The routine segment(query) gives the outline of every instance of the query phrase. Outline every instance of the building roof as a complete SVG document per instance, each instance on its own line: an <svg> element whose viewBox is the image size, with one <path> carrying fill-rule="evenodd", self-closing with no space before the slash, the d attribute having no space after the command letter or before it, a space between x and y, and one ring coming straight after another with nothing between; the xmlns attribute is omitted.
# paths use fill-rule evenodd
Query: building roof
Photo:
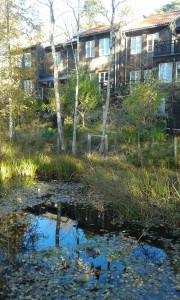
<svg viewBox="0 0 180 300"><path fill-rule="evenodd" d="M144 17L140 19L142 20L132 22L128 25L127 26L123 26L123 30L126 31L132 31L155 27L160 26L164 26L169 24L174 21L179 17L180 17L180 10L179 10L177 11L176 11L164 13L154 15L146 16L148 17L142 16ZM104 24L93 28L91 28L81 33L80 36L83 37L98 34L111 31L110 30L110 25ZM114 25L118 27L118 23Z"/></svg>
<svg viewBox="0 0 180 300"><path fill-rule="evenodd" d="M100 25L96 27L92 28L89 29L81 33L80 36L81 37L92 35L101 33L106 32L108 32L110 29L110 25L102 24L104 25Z"/></svg>
<svg viewBox="0 0 180 300"><path fill-rule="evenodd" d="M127 26L125 31L132 31L139 30L147 28L151 28L153 27L169 25L169 24L174 21L179 17L180 19L180 10L179 10L177 11L176 11L164 13L153 15L151 15L147 17L143 16L145 17L141 20L137 22L133 22L129 25Z"/></svg>

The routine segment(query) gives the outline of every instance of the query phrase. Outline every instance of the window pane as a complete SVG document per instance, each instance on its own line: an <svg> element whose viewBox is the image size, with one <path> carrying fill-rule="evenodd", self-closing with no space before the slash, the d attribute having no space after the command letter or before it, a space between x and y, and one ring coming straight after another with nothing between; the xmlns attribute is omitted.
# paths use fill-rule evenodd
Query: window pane
<svg viewBox="0 0 180 300"><path fill-rule="evenodd" d="M56 52L56 64L59 65L60 63L60 51Z"/></svg>
<svg viewBox="0 0 180 300"><path fill-rule="evenodd" d="M27 67L31 66L31 53L25 53L24 59L24 63L25 67Z"/></svg>
<svg viewBox="0 0 180 300"><path fill-rule="evenodd" d="M88 40L86 43L86 56L87 58L90 57L90 43Z"/></svg>
<svg viewBox="0 0 180 300"><path fill-rule="evenodd" d="M100 57L102 55L104 55L104 39L100 39L99 42L99 53Z"/></svg>
<svg viewBox="0 0 180 300"><path fill-rule="evenodd" d="M100 39L99 42L99 53L100 57L102 55L108 55L109 53L109 38L103 38L105 39Z"/></svg>
<svg viewBox="0 0 180 300"><path fill-rule="evenodd" d="M180 62L176 62L176 77L177 81L180 81Z"/></svg>
<svg viewBox="0 0 180 300"><path fill-rule="evenodd" d="M131 37L131 54L136 54L141 53L141 36L136 36L138 37Z"/></svg>
<svg viewBox="0 0 180 300"><path fill-rule="evenodd" d="M107 54L108 56L109 52L109 38L106 38L105 41L105 54Z"/></svg>
<svg viewBox="0 0 180 300"><path fill-rule="evenodd" d="M160 64L159 65L159 80L166 82L171 82L172 80L172 70L173 64L171 63L162 63Z"/></svg>
<svg viewBox="0 0 180 300"><path fill-rule="evenodd" d="M94 54L95 50L94 52L95 48L95 41L93 41L95 40L91 41L91 57L92 57L96 56L94 55L95 53Z"/></svg>

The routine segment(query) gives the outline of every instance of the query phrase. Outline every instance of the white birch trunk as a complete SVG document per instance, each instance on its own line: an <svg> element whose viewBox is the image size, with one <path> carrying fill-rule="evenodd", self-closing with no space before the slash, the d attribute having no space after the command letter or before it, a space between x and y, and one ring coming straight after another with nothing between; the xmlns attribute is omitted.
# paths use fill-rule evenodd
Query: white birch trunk
<svg viewBox="0 0 180 300"><path fill-rule="evenodd" d="M7 59L8 69L7 67L8 92L9 111L9 136L10 140L12 140L14 136L13 119L13 111L12 106L13 102L12 97L12 89L13 81L12 77L11 54L10 33L10 25L9 4L9 0L7 0L6 5L6 17L7 35L7 53L8 61Z"/></svg>
<svg viewBox="0 0 180 300"><path fill-rule="evenodd" d="M77 18L74 13L74 15L76 19L77 27L77 55L74 55L75 64L76 74L76 90L75 97L74 112L73 129L73 135L72 148L72 152L75 156L76 152L77 144L77 125L78 107L79 89L79 29L80 17L79 13L80 2L78 1L78 12Z"/></svg>
<svg viewBox="0 0 180 300"><path fill-rule="evenodd" d="M54 41L54 28L55 22L54 18L53 1L50 1L50 31L49 35L51 48L52 52L53 63L54 71L54 88L56 105L57 123L58 134L58 138L60 142L61 151L65 151L65 145L62 128L62 127L61 108L59 90L58 75L58 69L56 61L56 53ZM60 150L59 148L58 151Z"/></svg>
<svg viewBox="0 0 180 300"><path fill-rule="evenodd" d="M106 132L107 119L109 107L110 99L110 91L111 85L110 87L111 81L111 72L113 53L113 44L114 26L115 8L114 2L116 1L112 0L111 2L112 10L111 22L110 29L110 39L109 43L110 47L109 51L108 68L108 76L107 89L107 93L105 107L103 111L103 115L102 130L102 138L99 150L100 153L103 153L105 145L104 144Z"/></svg>

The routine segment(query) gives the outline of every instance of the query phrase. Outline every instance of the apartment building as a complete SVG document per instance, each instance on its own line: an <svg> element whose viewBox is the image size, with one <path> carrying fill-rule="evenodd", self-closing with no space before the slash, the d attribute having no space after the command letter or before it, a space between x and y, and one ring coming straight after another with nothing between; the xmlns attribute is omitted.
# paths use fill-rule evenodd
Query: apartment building
<svg viewBox="0 0 180 300"><path fill-rule="evenodd" d="M162 107L168 118L168 127L176 129L180 129L180 90L175 83L180 82L180 11L176 11L145 17L140 21L130 26L124 32L126 47L126 57L124 67L124 80L125 84L129 82L130 86L134 82L145 79L148 74L152 73L152 69L156 71L157 77L161 82L165 83L164 88L169 89L174 83L174 88L171 87L172 93L166 101L166 110Z"/></svg>
<svg viewBox="0 0 180 300"><path fill-rule="evenodd" d="M142 81L154 70L159 80L163 82L168 90L170 85L175 84L169 99L165 99L166 107L162 105L162 110L168 117L168 126L172 129L180 129L180 91L176 84L180 79L180 11L174 11L161 14L144 17L140 21L132 22L127 26L121 27L117 23L114 27L113 46L113 57L110 76L111 82L111 89L113 93L123 94L124 90L129 91L133 82ZM80 34L80 49L79 56L81 69L97 74L99 82L100 88L106 88L108 77L108 70L110 26L105 24L88 30ZM76 55L77 43L76 38L73 38L71 42L56 45L57 61L60 82L65 82L71 71L75 69L75 65L74 60ZM43 60L43 65L40 70L36 71L37 77L37 84L40 89L53 87L53 68L51 51L51 47L45 47L43 52L41 52L41 60ZM31 79L26 78L25 84Z"/></svg>

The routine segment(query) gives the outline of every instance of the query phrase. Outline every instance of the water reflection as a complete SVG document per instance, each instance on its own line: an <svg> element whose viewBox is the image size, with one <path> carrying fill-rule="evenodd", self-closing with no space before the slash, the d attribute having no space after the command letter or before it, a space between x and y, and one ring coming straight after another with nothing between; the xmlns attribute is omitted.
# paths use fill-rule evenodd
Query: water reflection
<svg viewBox="0 0 180 300"><path fill-rule="evenodd" d="M139 258L143 261L141 262L151 262L155 263L159 265L163 262L163 260L167 258L167 256L165 252L159 248L147 245L140 245L140 246L135 248L133 251L133 255L136 257L141 257Z"/></svg>
<svg viewBox="0 0 180 300"><path fill-rule="evenodd" d="M92 221L92 215L86 209L86 214L74 209L74 219L64 216L62 205L58 204L56 207L56 213L47 211L43 211L43 215L37 215L23 212L14 214L1 219L0 228L0 244L3 254L13 253L19 263L23 264L23 270L25 269L29 277L33 276L38 276L34 282L32 278L31 296L29 296L29 290L22 285L20 294L22 299L26 299L25 295L35 299L34 291L39 289L38 282L43 275L42 283L45 286L41 289L42 295L40 299L46 299L45 294L49 287L52 293L61 287L68 286L67 290L74 289L74 294L87 296L86 291L97 292L93 299L102 299L101 292L106 291L113 294L112 298L107 299L130 299L134 294L136 298L142 300L147 299L176 299L174 285L172 278L172 272L168 263L168 258L165 252L161 249L144 244L140 245L122 237L114 234L108 234L100 236L81 228L80 224L84 223L84 217ZM100 214L98 218L104 229L104 213L101 218ZM66 288L60 299L72 299L64 296L67 293ZM58 282L55 289L52 282ZM168 292L171 298L165 297ZM76 291L78 283L81 287ZM84 281L84 275L89 279ZM75 278L75 285L72 284ZM5 244L1 241L5 240ZM40 273L37 275L38 269ZM154 294L154 290L158 295Z"/></svg>

